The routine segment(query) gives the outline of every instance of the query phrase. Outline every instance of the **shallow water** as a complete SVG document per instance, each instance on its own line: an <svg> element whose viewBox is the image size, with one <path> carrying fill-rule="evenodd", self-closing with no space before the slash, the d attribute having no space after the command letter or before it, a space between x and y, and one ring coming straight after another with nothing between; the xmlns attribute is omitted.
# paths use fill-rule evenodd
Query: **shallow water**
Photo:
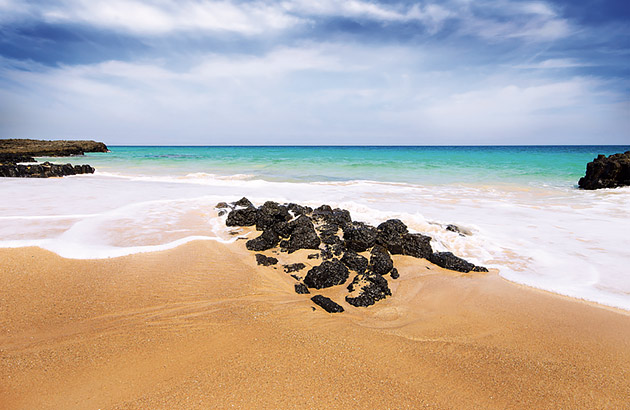
<svg viewBox="0 0 630 410"><path fill-rule="evenodd" d="M354 219L375 223L391 218L400 218L414 230L432 235L434 249L451 251L478 264L499 269L501 275L513 281L568 295L630 310L630 188L581 192L574 187L589 161L598 154L627 151L630 147L568 147L110 147L112 152L67 159L63 162L89 163L97 168L97 174L51 179L0 179L0 247L37 245L69 258L101 258L169 248L194 239L233 241L213 207L218 202L246 196L258 204L266 200L301 202L315 206L325 203L350 209ZM473 234L465 237L444 229L450 222L469 229Z"/></svg>

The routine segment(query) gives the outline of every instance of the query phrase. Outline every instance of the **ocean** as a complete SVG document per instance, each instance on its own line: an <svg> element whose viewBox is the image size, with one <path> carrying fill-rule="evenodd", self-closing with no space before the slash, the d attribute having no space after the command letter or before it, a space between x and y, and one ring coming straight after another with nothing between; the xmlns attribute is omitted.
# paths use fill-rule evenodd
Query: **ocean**
<svg viewBox="0 0 630 410"><path fill-rule="evenodd" d="M55 162L88 163L96 168L96 173L55 179L0 179L0 247L40 246L67 258L106 258L171 248L195 239L229 242L234 240L214 208L216 202L237 200L244 195L258 205L268 200L340 207L350 210L354 219L376 224L391 218L401 218L412 230L430 235L435 250L448 250L479 265L499 269L499 274L510 281L630 311L630 187L592 191L577 190L577 180L584 175L586 164L598 155L629 151L630 146L474 146L450 147L154 147L110 146L111 153L90 153L83 157L37 159ZM464 236L444 229L452 223L471 233Z"/></svg>

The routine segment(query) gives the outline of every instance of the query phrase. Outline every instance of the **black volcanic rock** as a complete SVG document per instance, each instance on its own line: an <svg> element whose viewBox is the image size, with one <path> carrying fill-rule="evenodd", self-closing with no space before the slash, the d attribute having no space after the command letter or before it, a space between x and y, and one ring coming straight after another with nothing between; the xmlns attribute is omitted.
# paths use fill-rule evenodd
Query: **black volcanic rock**
<svg viewBox="0 0 630 410"><path fill-rule="evenodd" d="M23 154L9 153L0 153L0 164L15 164L23 162L37 162L32 156Z"/></svg>
<svg viewBox="0 0 630 410"><path fill-rule="evenodd" d="M284 269L285 272L288 273L296 272L301 270L305 268L307 266L303 263L292 263L294 264L283 265Z"/></svg>
<svg viewBox="0 0 630 410"><path fill-rule="evenodd" d="M374 303L391 295L391 291L388 286L388 282L383 276L369 272L366 274L357 274L347 289L352 293L344 298L350 304L357 307L366 307L374 304Z"/></svg>
<svg viewBox="0 0 630 410"><path fill-rule="evenodd" d="M94 173L94 168L88 165L55 164L48 162L43 162L45 163L32 165L10 164L0 165L0 177L15 177L38 178L60 177L64 176L82 174Z"/></svg>
<svg viewBox="0 0 630 410"><path fill-rule="evenodd" d="M338 236L339 226L335 224L325 224L318 227L319 235L323 243L332 245L333 244L342 243L341 238Z"/></svg>
<svg viewBox="0 0 630 410"><path fill-rule="evenodd" d="M333 301L329 298L321 295L317 295L310 298L314 303L322 308L329 313L339 313L344 311L343 307L339 305Z"/></svg>
<svg viewBox="0 0 630 410"><path fill-rule="evenodd" d="M447 269L466 273L471 271L482 272L487 272L488 270L483 267L477 266L463 259L456 256L450 252L436 252L430 256L429 261L443 268Z"/></svg>
<svg viewBox="0 0 630 410"><path fill-rule="evenodd" d="M295 293L300 294L310 294L310 292L307 287L307 286L302 283L295 283L294 285Z"/></svg>
<svg viewBox="0 0 630 410"><path fill-rule="evenodd" d="M407 226L401 221L397 219L391 219L377 226L378 233L376 241L379 244L383 246L392 254L403 254L403 235L407 234L408 232Z"/></svg>
<svg viewBox="0 0 630 410"><path fill-rule="evenodd" d="M349 278L349 272L346 266L337 259L333 259L331 260L322 262L321 264L310 269L307 273L304 279L304 283L310 288L320 289L342 284Z"/></svg>
<svg viewBox="0 0 630 410"><path fill-rule="evenodd" d="M397 269L395 268L393 268L390 273L390 277L393 279L398 279L399 277L399 273Z"/></svg>
<svg viewBox="0 0 630 410"><path fill-rule="evenodd" d="M274 225L281 222L289 222L292 218L286 206L284 206L272 201L268 201L258 208L256 216L256 230L263 231L270 228L274 228Z"/></svg>
<svg viewBox="0 0 630 410"><path fill-rule="evenodd" d="M402 236L403 244L402 242L403 254L404 255L412 256L418 258L424 258L428 259L433 254L432 249L430 244L431 238L427 236L415 233L407 233Z"/></svg>
<svg viewBox="0 0 630 410"><path fill-rule="evenodd" d="M393 268L393 262L388 251L384 247L380 245L373 246L370 256L369 268L371 272L380 275L384 275L390 272Z"/></svg>
<svg viewBox="0 0 630 410"><path fill-rule="evenodd" d="M254 207L249 207L247 208L235 209L230 212L227 217L226 224L228 226L250 226L255 225L256 221L256 217L257 211Z"/></svg>
<svg viewBox="0 0 630 410"><path fill-rule="evenodd" d="M579 188L589 190L604 188L613 188L630 185L630 151L623 153L614 154L607 157L604 155L600 155L591 162L587 164L585 177L580 178L578 184Z"/></svg>
<svg viewBox="0 0 630 410"><path fill-rule="evenodd" d="M262 254L256 254L255 256L258 265L269 266L274 265L278 263L278 259L273 257L268 257Z"/></svg>
<svg viewBox="0 0 630 410"><path fill-rule="evenodd" d="M272 230L267 230L262 232L258 237L247 241L246 244L247 249L251 251L264 251L272 248L278 245L280 239L276 233Z"/></svg>
<svg viewBox="0 0 630 410"><path fill-rule="evenodd" d="M289 253L295 252L296 250L303 249L318 249L321 242L319 238L312 222L306 215L301 215L296 219L288 223L291 234L287 241L283 241L283 247L287 249Z"/></svg>
<svg viewBox="0 0 630 410"><path fill-rule="evenodd" d="M368 267L368 259L352 250L347 250L344 255L341 259L341 262L345 264L348 268L353 270L358 273L362 273L366 271Z"/></svg>
<svg viewBox="0 0 630 410"><path fill-rule="evenodd" d="M357 252L363 252L375 245L378 232L375 227L359 222L354 222L345 225L343 228L343 234L346 247Z"/></svg>
<svg viewBox="0 0 630 410"><path fill-rule="evenodd" d="M303 206L298 204L292 203L290 203L286 205L288 210L294 214L295 216L312 214L313 210L313 209L307 206Z"/></svg>
<svg viewBox="0 0 630 410"><path fill-rule="evenodd" d="M244 197L239 200L233 203L233 206L236 207L250 208L254 208L254 206L252 202L248 199L245 197Z"/></svg>

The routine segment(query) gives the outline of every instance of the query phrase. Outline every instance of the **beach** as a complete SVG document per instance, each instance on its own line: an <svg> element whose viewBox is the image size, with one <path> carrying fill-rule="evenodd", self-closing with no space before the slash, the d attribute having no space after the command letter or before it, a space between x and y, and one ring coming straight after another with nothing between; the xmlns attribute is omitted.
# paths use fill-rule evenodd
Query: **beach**
<svg viewBox="0 0 630 410"><path fill-rule="evenodd" d="M365 309L342 303L347 312L332 315L315 308L308 298L293 293L294 280L280 269L258 266L242 240L228 245L209 241L194 241L174 249L101 260L66 259L37 248L0 249L0 354L0 407L10 409L107 409L278 408L455 409L622 409L630 395L630 319L627 312L588 303L511 283L492 272L463 274L445 270L413 257L394 256L401 278L390 282L394 296ZM342 291L341 285L322 292L332 297ZM282 263L304 255L280 255Z"/></svg>

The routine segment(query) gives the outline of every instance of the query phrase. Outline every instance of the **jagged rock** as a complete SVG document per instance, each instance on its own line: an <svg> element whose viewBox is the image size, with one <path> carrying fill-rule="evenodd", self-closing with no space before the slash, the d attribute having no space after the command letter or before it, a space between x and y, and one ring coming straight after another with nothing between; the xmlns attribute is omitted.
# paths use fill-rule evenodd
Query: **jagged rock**
<svg viewBox="0 0 630 410"><path fill-rule="evenodd" d="M623 153L614 154L607 157L604 155L600 155L591 162L587 164L585 176L581 178L578 183L579 188L589 190L604 188L614 188L624 186L630 186L630 150Z"/></svg>
<svg viewBox="0 0 630 410"><path fill-rule="evenodd" d="M298 294L310 294L310 292L307 287L307 286L302 283L295 283L294 286L295 292Z"/></svg>
<svg viewBox="0 0 630 410"><path fill-rule="evenodd" d="M349 278L349 272L346 266L337 259L333 259L331 260L322 262L321 264L310 269L307 273L304 279L304 283L310 288L320 289L342 284Z"/></svg>
<svg viewBox="0 0 630 410"><path fill-rule="evenodd" d="M288 273L296 272L301 270L305 268L307 266L303 263L293 263L295 264L291 264L283 265L284 269L285 272Z"/></svg>
<svg viewBox="0 0 630 410"><path fill-rule="evenodd" d="M471 231L463 227L452 224L448 224L450 225L447 225L446 230L452 232L457 233L461 236L467 236L472 235Z"/></svg>
<svg viewBox="0 0 630 410"><path fill-rule="evenodd" d="M0 164L15 164L23 162L37 162L32 156L23 154L9 153L0 153Z"/></svg>
<svg viewBox="0 0 630 410"><path fill-rule="evenodd" d="M324 247L325 248L321 250L321 256L323 260L328 260L333 258L334 256L334 255L331 248L328 246Z"/></svg>
<svg viewBox="0 0 630 410"><path fill-rule="evenodd" d="M332 253L336 256L341 256L346 250L345 246L342 242L331 245L327 245L330 249Z"/></svg>
<svg viewBox="0 0 630 410"><path fill-rule="evenodd" d="M388 286L387 280L383 276L369 272L366 274L357 274L347 289L352 293L344 298L350 304L357 307L366 307L374 304L374 303L391 295L391 291Z"/></svg>
<svg viewBox="0 0 630 410"><path fill-rule="evenodd" d="M347 250L344 255L341 259L341 262L345 264L348 268L353 270L358 273L363 273L367 270L368 266L368 259L363 256L358 254L354 251L350 250Z"/></svg>
<svg viewBox="0 0 630 410"><path fill-rule="evenodd" d="M399 277L399 273L397 269L395 268L393 268L390 272L390 277L393 279L398 279Z"/></svg>
<svg viewBox="0 0 630 410"><path fill-rule="evenodd" d="M299 249L317 249L321 242L316 232L312 222L306 215L302 215L289 223L291 233L290 237L283 246L291 253Z"/></svg>
<svg viewBox="0 0 630 410"><path fill-rule="evenodd" d="M256 238L247 241L246 244L247 249L251 251L264 251L272 248L278 245L280 239L276 233L272 230L265 230L261 235Z"/></svg>
<svg viewBox="0 0 630 410"><path fill-rule="evenodd" d="M254 204L247 198L246 197L242 197L242 198L235 202L233 204L234 207L253 208L255 208Z"/></svg>
<svg viewBox="0 0 630 410"><path fill-rule="evenodd" d="M292 212L295 216L306 215L313 213L313 209L307 206L304 206L293 203L290 203L286 205L287 209Z"/></svg>
<svg viewBox="0 0 630 410"><path fill-rule="evenodd" d="M428 259L432 254L432 249L430 244L431 238L427 236L415 233L408 233L403 235L403 254L405 255L412 256L418 258L424 258Z"/></svg>
<svg viewBox="0 0 630 410"><path fill-rule="evenodd" d="M317 295L310 298L314 303L322 308L329 313L339 313L344 311L343 307L339 305L333 301L329 298L321 295Z"/></svg>
<svg viewBox="0 0 630 410"><path fill-rule="evenodd" d="M349 211L337 208L333 209L328 205L323 205L313 210L312 215L314 220L323 221L328 224L333 224L341 227L351 222L351 217Z"/></svg>
<svg viewBox="0 0 630 410"><path fill-rule="evenodd" d="M278 259L273 257L268 257L262 254L256 254L255 256L258 265L269 266L274 265L278 263Z"/></svg>
<svg viewBox="0 0 630 410"><path fill-rule="evenodd" d="M290 221L292 218L286 206L284 206L272 201L268 201L258 208L256 216L256 230L263 231L274 227L277 223Z"/></svg>
<svg viewBox="0 0 630 410"><path fill-rule="evenodd" d="M466 273L471 271L482 272L487 272L487 269L483 267L477 266L463 259L456 256L450 252L436 252L431 255L429 261L443 268L447 269Z"/></svg>
<svg viewBox="0 0 630 410"><path fill-rule="evenodd" d="M228 226L250 226L255 225L256 221L256 217L257 211L254 207L248 207L250 208L235 209L230 212L227 217L226 224Z"/></svg>
<svg viewBox="0 0 630 410"><path fill-rule="evenodd" d="M391 219L382 223L377 227L378 233L376 241L379 244L383 246L392 254L403 254L403 235L407 234L408 232L407 226L401 221L397 219Z"/></svg>
<svg viewBox="0 0 630 410"><path fill-rule="evenodd" d="M380 245L375 245L371 251L370 258L369 269L374 273L380 275L384 275L390 272L393 268L393 262L388 251L384 247Z"/></svg>
<svg viewBox="0 0 630 410"><path fill-rule="evenodd" d="M373 226L358 222L354 222L343 226L343 234L346 247L357 252L362 252L372 247L376 242L378 231Z"/></svg>
<svg viewBox="0 0 630 410"><path fill-rule="evenodd" d="M0 177L15 177L38 178L60 177L64 176L81 174L94 173L95 169L88 165L54 164L47 162L43 162L45 163L32 165L12 164L0 165Z"/></svg>
<svg viewBox="0 0 630 410"><path fill-rule="evenodd" d="M320 237L322 242L326 244L336 244L342 242L340 237L338 236L339 226L335 224L326 224L317 228Z"/></svg>
<svg viewBox="0 0 630 410"><path fill-rule="evenodd" d="M307 259L317 259L321 256L320 255L319 253L313 253L315 254L311 254L307 255Z"/></svg>

